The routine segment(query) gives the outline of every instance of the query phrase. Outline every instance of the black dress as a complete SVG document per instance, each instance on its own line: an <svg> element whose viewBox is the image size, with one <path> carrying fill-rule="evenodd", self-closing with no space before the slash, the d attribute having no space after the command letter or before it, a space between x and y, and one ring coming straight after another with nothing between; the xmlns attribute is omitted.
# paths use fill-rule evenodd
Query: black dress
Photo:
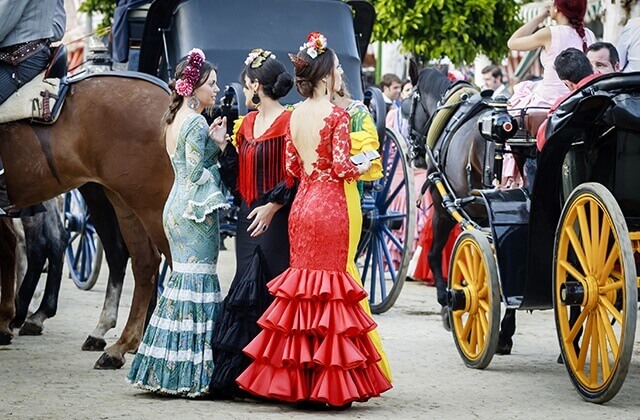
<svg viewBox="0 0 640 420"><path fill-rule="evenodd" d="M288 217L296 188L285 188L285 146L284 139L291 112L285 110L264 134L257 139L253 137L253 125L257 112L248 113L236 135L237 150L232 144L228 145L219 160L221 165L220 172L226 183L233 192L239 209L236 233L236 272L228 294L223 303L221 312L214 326L212 346L215 369L211 380L210 391L213 397L224 398L243 395L234 381L249 365L251 360L241 351L260 331L256 322L273 300L267 289L266 284L289 267ZM274 215L267 231L253 239L247 229L253 220L246 218L252 210L270 202L284 205Z"/></svg>

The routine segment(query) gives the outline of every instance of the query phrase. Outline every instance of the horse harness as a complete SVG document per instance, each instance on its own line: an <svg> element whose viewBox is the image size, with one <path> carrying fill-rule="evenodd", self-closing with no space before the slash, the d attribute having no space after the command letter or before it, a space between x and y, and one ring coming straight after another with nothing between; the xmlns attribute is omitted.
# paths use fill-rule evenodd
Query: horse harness
<svg viewBox="0 0 640 420"><path fill-rule="evenodd" d="M486 98L479 93L472 85L464 81L459 81L451 85L442 97L435 112L431 114L426 124L418 132L413 126L413 118L409 118L411 125L410 129L414 142L425 145L433 151L432 155L436 161L431 163L438 168L446 165L446 156L454 135L466 122L481 112L491 107ZM415 114L415 108L418 103L423 107L424 112L428 113L420 97L419 91L415 90L411 112ZM466 167L468 185L471 187L471 148L470 150ZM448 112L450 116L442 115L442 112Z"/></svg>

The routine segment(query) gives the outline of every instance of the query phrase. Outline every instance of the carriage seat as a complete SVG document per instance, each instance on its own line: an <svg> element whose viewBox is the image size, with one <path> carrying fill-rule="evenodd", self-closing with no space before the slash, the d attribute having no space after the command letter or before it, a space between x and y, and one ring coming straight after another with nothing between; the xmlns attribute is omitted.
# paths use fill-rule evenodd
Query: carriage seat
<svg viewBox="0 0 640 420"><path fill-rule="evenodd" d="M547 110L537 109L533 110L529 110L524 118L524 128L529 135L533 138L537 138L537 134L540 127L547 119L549 114Z"/></svg>
<svg viewBox="0 0 640 420"><path fill-rule="evenodd" d="M536 146L539 128L547 119L549 114L547 109L527 109L517 116L519 127L519 129L515 136L506 142L511 146L531 147Z"/></svg>

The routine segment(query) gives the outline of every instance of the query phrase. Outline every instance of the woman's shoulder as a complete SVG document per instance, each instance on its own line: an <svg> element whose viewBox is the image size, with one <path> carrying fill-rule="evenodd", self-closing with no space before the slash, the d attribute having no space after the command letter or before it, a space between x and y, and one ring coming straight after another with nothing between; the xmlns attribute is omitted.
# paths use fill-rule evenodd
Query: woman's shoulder
<svg viewBox="0 0 640 420"><path fill-rule="evenodd" d="M185 117L181 124L180 131L183 131L185 134L189 134L195 131L207 130L207 122L205 117L200 114L194 113Z"/></svg>

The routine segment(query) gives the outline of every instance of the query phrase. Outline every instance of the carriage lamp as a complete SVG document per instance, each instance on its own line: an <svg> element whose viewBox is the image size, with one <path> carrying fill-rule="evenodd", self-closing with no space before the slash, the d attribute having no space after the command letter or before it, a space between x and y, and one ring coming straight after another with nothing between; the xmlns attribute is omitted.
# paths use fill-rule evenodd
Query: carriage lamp
<svg viewBox="0 0 640 420"><path fill-rule="evenodd" d="M479 120L479 129L483 137L487 140L500 144L504 144L509 139L514 137L518 129L518 125L517 120L508 113L505 107L497 107L492 110L485 113Z"/></svg>
<svg viewBox="0 0 640 420"><path fill-rule="evenodd" d="M484 139L495 144L495 148L493 170L493 184L498 186L502 177L503 157L505 151L505 144L508 139L513 138L518 130L518 125L517 120L508 113L505 105L500 104L493 107L490 111L486 111L484 115L479 118L479 130Z"/></svg>

